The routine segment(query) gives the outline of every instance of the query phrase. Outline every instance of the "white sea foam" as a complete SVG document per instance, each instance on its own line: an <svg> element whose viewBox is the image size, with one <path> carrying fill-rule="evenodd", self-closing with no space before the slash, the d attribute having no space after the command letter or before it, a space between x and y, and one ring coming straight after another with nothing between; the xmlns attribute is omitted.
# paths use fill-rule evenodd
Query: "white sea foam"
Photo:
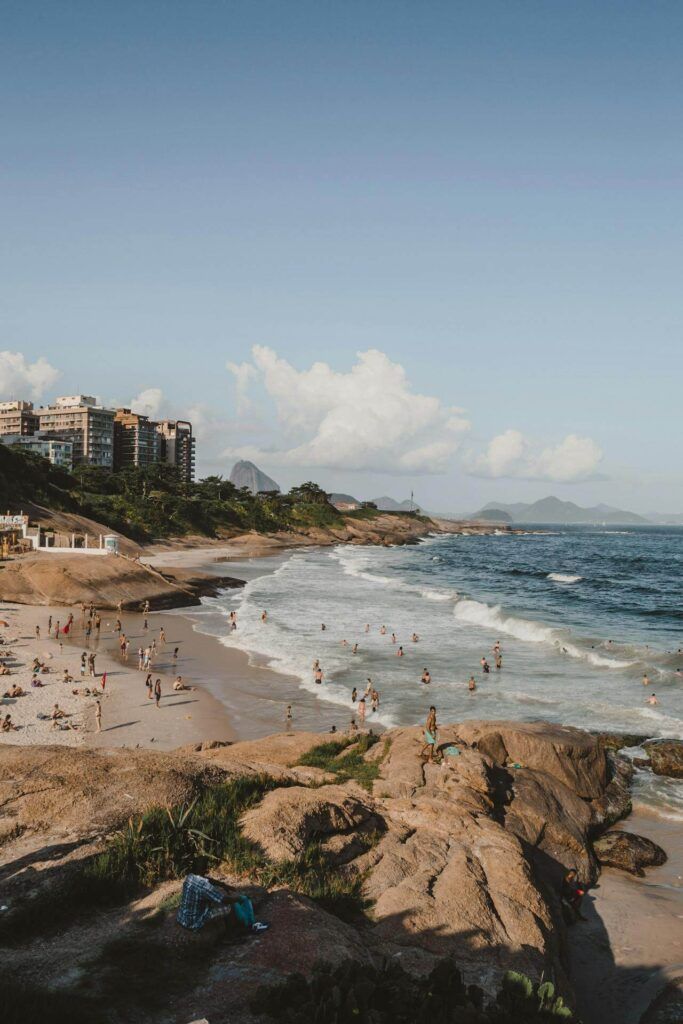
<svg viewBox="0 0 683 1024"><path fill-rule="evenodd" d="M457 620L501 632L520 640L533 643L549 643L568 656L586 661L596 667L616 669L629 667L633 663L604 657L568 641L560 631L533 621L505 614L499 605L491 607L485 603L463 598L455 606L454 615Z"/></svg>
<svg viewBox="0 0 683 1024"><path fill-rule="evenodd" d="M559 573L548 573L547 578L559 583L569 584L581 581L583 577L579 575L574 575Z"/></svg>

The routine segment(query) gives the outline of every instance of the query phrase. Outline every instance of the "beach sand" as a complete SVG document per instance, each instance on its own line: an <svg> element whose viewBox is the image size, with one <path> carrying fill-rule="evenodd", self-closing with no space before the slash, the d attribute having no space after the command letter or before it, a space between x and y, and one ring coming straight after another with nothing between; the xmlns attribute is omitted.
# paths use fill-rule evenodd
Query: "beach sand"
<svg viewBox="0 0 683 1024"><path fill-rule="evenodd" d="M611 868L603 869L598 885L584 902L583 911L588 920L574 925L569 931L572 982L576 992L578 1009L584 1024L638 1024L643 1014L668 983L677 979L683 984L683 847L680 823L663 819L642 805L636 805L633 814L619 826L625 830L648 837L664 848L670 858L662 867L648 869L642 879Z"/></svg>
<svg viewBox="0 0 683 1024"><path fill-rule="evenodd" d="M65 623L69 610L2 604L0 617L10 624L3 634L17 641L6 645L14 654L7 662L13 674L1 677L3 694L14 682L22 687L27 695L13 699L2 698L2 716L9 712L19 730L0 734L0 741L22 745L39 743L99 746L151 746L167 749L208 739L230 740L235 738L226 708L202 686L192 691L174 692L172 686L176 674L186 675L185 654L179 656L176 673L172 657L175 635L172 630L152 668L153 676L162 680L162 697L159 710L148 697L144 682L146 674L137 670L137 650L141 634L142 617L122 616L124 631L130 626L131 649L127 664L118 655L117 633L112 632L116 615L110 612L102 612L102 627L99 642L91 637L90 648L84 643L80 609L74 608L75 621L69 636L61 644L47 636L48 616ZM42 720L39 715L50 715L56 702L67 714L73 729L55 731L50 720ZM96 678L80 677L80 655L83 650L96 652ZM31 688L31 664L34 656L40 657L50 669L49 673L39 675L43 688ZM71 693L86 688L95 690L102 706L102 732L96 733L95 697ZM74 678L74 682L63 682L64 667ZM41 639L35 637L35 626L40 625ZM102 675L105 671L107 683L102 691ZM147 643L153 635L150 628Z"/></svg>

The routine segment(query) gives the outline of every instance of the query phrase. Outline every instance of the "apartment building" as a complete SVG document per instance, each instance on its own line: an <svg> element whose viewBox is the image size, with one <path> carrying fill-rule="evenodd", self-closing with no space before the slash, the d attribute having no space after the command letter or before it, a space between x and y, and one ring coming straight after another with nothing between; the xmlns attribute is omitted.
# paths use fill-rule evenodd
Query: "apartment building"
<svg viewBox="0 0 683 1024"><path fill-rule="evenodd" d="M156 423L156 429L161 439L161 460L177 467L182 480L189 483L194 481L195 465L195 438L192 432L192 425L189 421L175 420L164 420Z"/></svg>
<svg viewBox="0 0 683 1024"><path fill-rule="evenodd" d="M54 465L70 471L73 466L73 445L71 441L49 435L43 435L39 432L32 435L8 434L0 436L0 442L10 446L16 446L47 459Z"/></svg>
<svg viewBox="0 0 683 1024"><path fill-rule="evenodd" d="M114 470L130 467L145 467L162 461L162 437L157 428L157 423L144 415L135 413L125 407L116 410L114 421Z"/></svg>
<svg viewBox="0 0 683 1024"><path fill-rule="evenodd" d="M33 403L26 401L2 401L0 405L0 436L7 435L33 435L39 426L38 416L34 410Z"/></svg>
<svg viewBox="0 0 683 1024"><path fill-rule="evenodd" d="M58 397L52 405L40 408L37 411L40 434L62 438L71 442L73 446L73 465L84 463L100 466L113 470L114 458L114 411L98 406L95 397L84 395Z"/></svg>

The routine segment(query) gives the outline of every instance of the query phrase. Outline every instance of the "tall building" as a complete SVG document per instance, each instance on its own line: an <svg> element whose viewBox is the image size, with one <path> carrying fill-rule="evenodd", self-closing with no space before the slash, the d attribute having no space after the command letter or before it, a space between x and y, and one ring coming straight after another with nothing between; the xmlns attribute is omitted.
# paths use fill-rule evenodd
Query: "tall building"
<svg viewBox="0 0 683 1024"><path fill-rule="evenodd" d="M114 437L114 411L97 406L95 397L83 395L58 397L54 404L37 410L40 432L46 435L52 435L71 441L73 445L73 466L83 463L113 469Z"/></svg>
<svg viewBox="0 0 683 1024"><path fill-rule="evenodd" d="M189 483L194 480L195 462L195 440L190 422L179 420L164 420L156 423L156 429L161 438L161 460L177 467L181 480Z"/></svg>
<svg viewBox="0 0 683 1024"><path fill-rule="evenodd" d="M157 428L157 424L145 415L134 413L129 409L121 408L116 410L114 421L114 470L130 467L144 467L160 462L162 458L162 437Z"/></svg>
<svg viewBox="0 0 683 1024"><path fill-rule="evenodd" d="M52 464L70 471L73 466L73 445L71 441L50 435L42 435L39 431L32 435L10 434L0 436L0 442L10 446L15 446L31 452L49 460Z"/></svg>
<svg viewBox="0 0 683 1024"><path fill-rule="evenodd" d="M5 401L0 403L0 435L33 435L39 426L38 416L34 410L33 403L25 401Z"/></svg>

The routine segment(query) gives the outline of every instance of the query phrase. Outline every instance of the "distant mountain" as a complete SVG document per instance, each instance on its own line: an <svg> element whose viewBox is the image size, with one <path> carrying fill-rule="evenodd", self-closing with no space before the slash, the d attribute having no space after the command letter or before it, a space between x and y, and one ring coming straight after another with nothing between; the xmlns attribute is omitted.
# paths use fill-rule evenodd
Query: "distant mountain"
<svg viewBox="0 0 683 1024"><path fill-rule="evenodd" d="M371 499L378 509L385 511L403 512L414 511L419 511L417 504L408 500L398 502L394 499L387 496Z"/></svg>
<svg viewBox="0 0 683 1024"><path fill-rule="evenodd" d="M473 518L481 518L492 510L506 512L514 523L583 524L633 525L647 524L649 520L637 514L602 504L593 507L583 508L570 501L563 501L553 496L531 503L523 503L505 504L491 501L475 514Z"/></svg>
<svg viewBox="0 0 683 1024"><path fill-rule="evenodd" d="M503 510L497 507L487 507L476 513L474 518L481 520L492 522L507 523L511 523L513 520L509 512Z"/></svg>
<svg viewBox="0 0 683 1024"><path fill-rule="evenodd" d="M342 503L347 504L355 503L359 505L362 503L356 498L349 494L334 492L329 495L329 499L332 504Z"/></svg>
<svg viewBox="0 0 683 1024"><path fill-rule="evenodd" d="M271 478L250 461L242 460L235 463L231 471L229 479L237 488L247 487L254 494L265 491L275 491L280 492L280 486Z"/></svg>

